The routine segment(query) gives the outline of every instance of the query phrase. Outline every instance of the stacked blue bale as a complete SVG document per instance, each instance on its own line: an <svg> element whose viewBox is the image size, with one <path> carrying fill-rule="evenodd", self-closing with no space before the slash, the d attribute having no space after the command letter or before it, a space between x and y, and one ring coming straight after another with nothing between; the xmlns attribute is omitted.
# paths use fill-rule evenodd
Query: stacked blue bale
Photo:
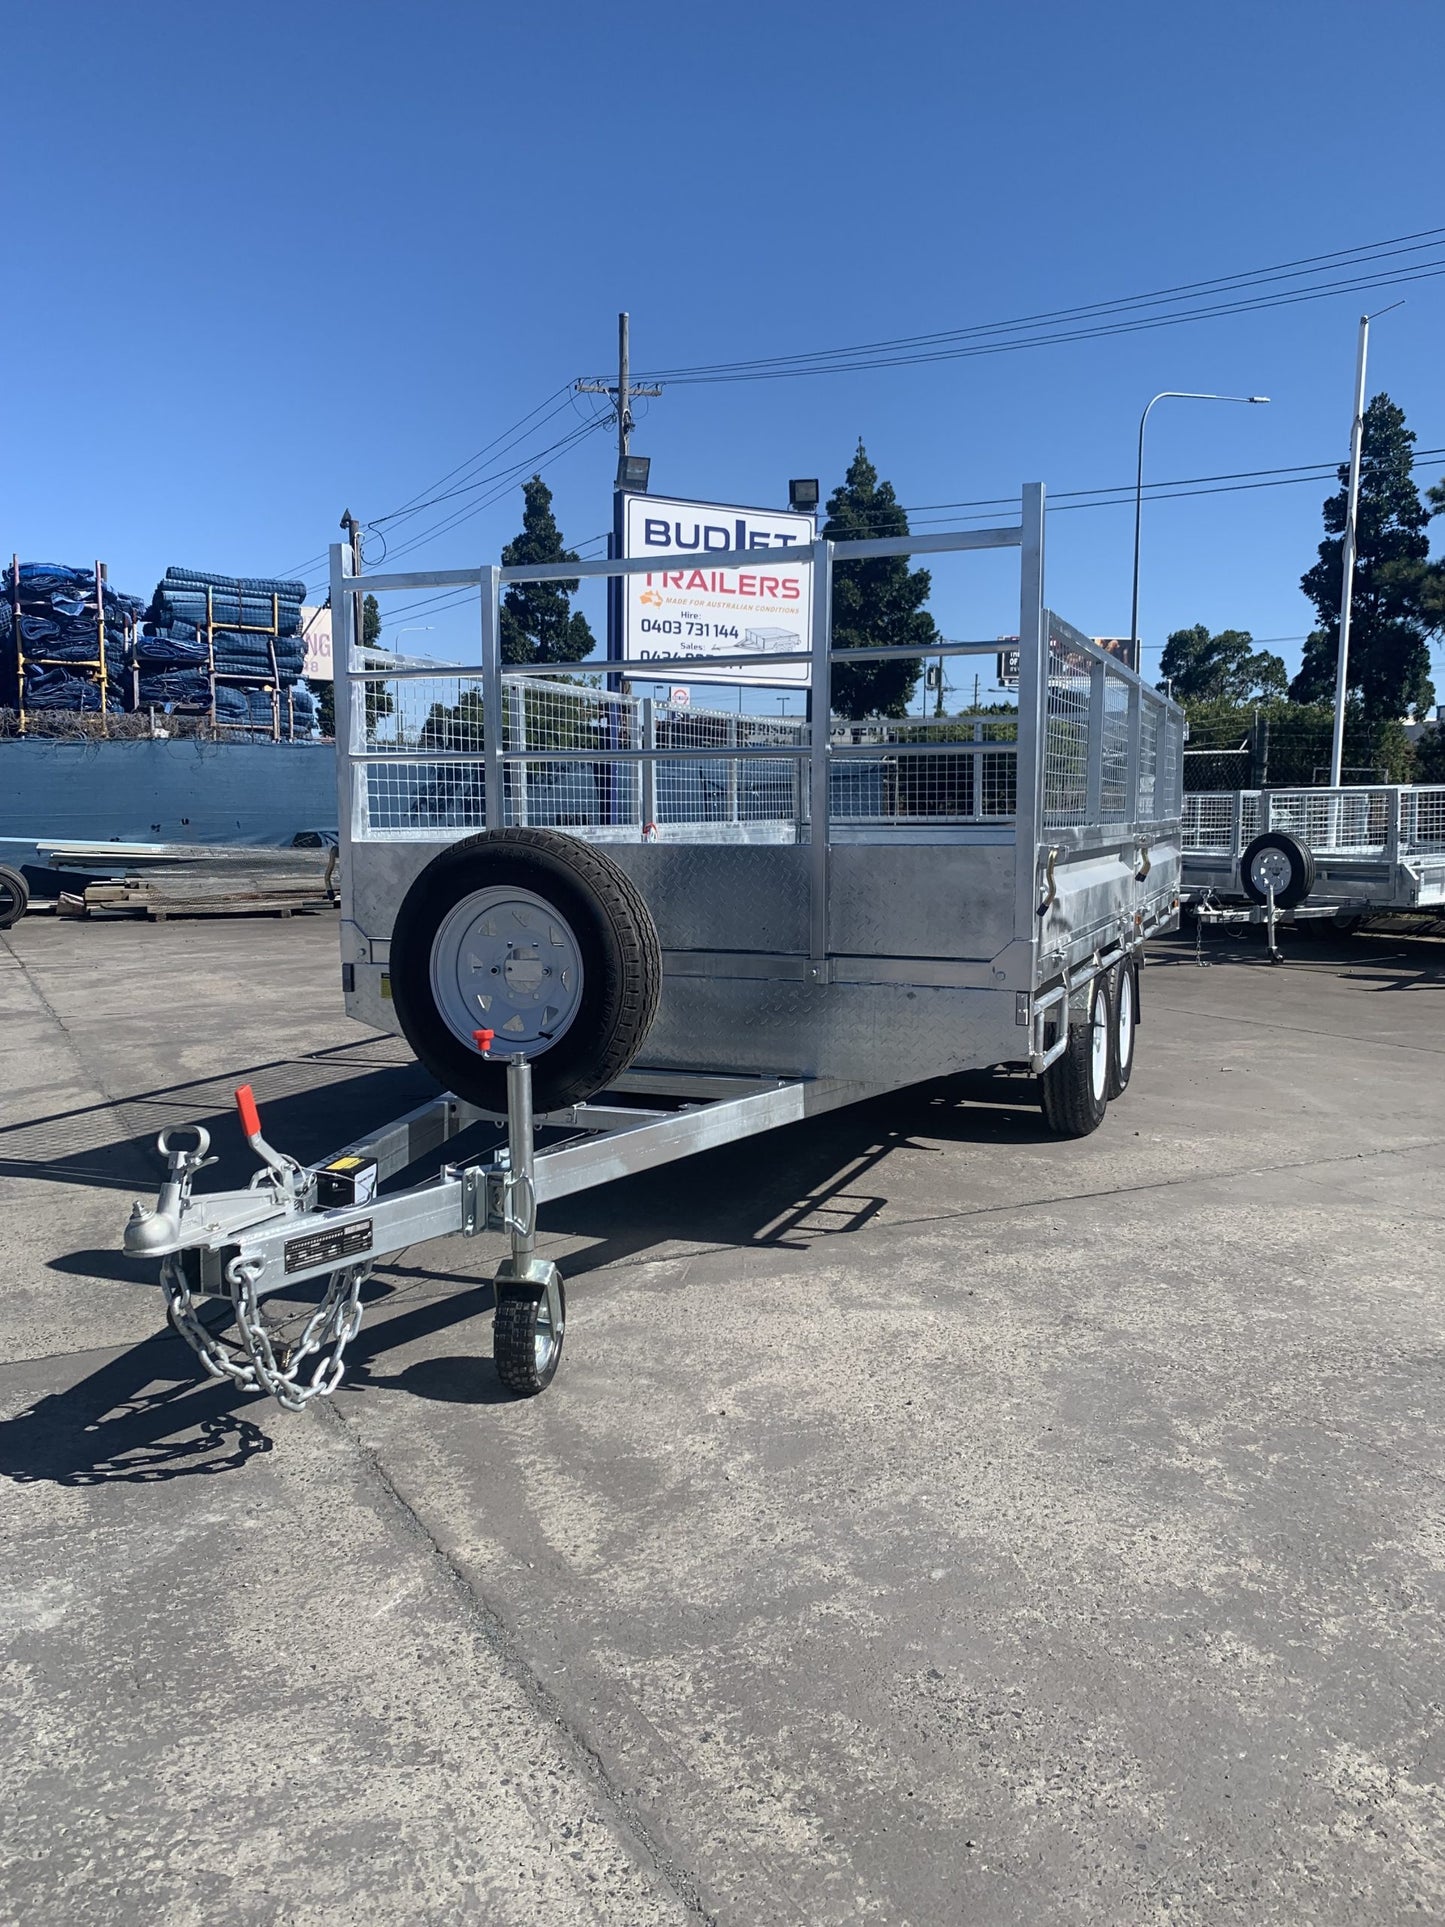
<svg viewBox="0 0 1445 1927"><path fill-rule="evenodd" d="M95 569L48 563L22 563L8 574L7 592L0 600L0 701L13 707L21 697L25 708L99 713L102 707L100 616L104 612L105 709L116 714L128 706L127 630L142 608L139 599L118 592L102 579L98 595Z"/></svg>
<svg viewBox="0 0 1445 1927"><path fill-rule="evenodd" d="M212 668L216 679L215 704L218 721L270 730L272 720L271 698L265 686L280 687L283 721L290 707L299 728L309 731L315 721L315 702L301 684L305 651L301 633L302 582L267 578L239 578L173 566L156 588L137 647L141 703L210 707Z"/></svg>

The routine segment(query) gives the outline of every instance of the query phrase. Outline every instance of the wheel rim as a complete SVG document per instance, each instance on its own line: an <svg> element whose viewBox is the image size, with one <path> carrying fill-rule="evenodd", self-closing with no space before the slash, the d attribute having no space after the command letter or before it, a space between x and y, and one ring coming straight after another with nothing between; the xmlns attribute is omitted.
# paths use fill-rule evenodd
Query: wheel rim
<svg viewBox="0 0 1445 1927"><path fill-rule="evenodd" d="M1134 1030L1134 989L1132 972L1127 966L1121 969L1119 981L1118 1028L1118 1062L1120 1070L1126 1074L1131 1064Z"/></svg>
<svg viewBox="0 0 1445 1927"><path fill-rule="evenodd" d="M1107 1018L1107 1002L1096 983L1092 1005L1091 1023L1092 1027L1090 1070L1092 1092L1096 1102L1103 1101L1107 1091L1109 1056L1109 1038Z"/></svg>
<svg viewBox="0 0 1445 1927"><path fill-rule="evenodd" d="M1280 895L1292 879L1292 867L1288 855L1282 850L1270 848L1257 853L1250 866L1250 877L1257 889L1264 893L1272 886L1276 896Z"/></svg>
<svg viewBox="0 0 1445 1927"><path fill-rule="evenodd" d="M492 1028L499 1048L531 1057L551 1046L575 1020L583 990L583 968L576 934L555 908L531 892L504 885L470 893L451 909L441 923L432 947L429 978L437 1007L451 1031L470 1047L477 1028Z"/></svg>
<svg viewBox="0 0 1445 1927"><path fill-rule="evenodd" d="M561 1327L553 1325L548 1297L544 1294L539 1301L534 1329L534 1368L539 1377L545 1376L552 1364L561 1343Z"/></svg>

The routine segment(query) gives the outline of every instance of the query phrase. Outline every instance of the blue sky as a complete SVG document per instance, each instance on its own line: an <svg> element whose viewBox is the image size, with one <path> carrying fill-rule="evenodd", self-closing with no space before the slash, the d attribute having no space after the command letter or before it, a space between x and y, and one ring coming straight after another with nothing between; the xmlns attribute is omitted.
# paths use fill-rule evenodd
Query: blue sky
<svg viewBox="0 0 1445 1927"><path fill-rule="evenodd" d="M32 558L108 561L117 584L146 594L171 561L250 574L288 567L324 550L346 505L364 519L397 509L576 376L610 371L618 309L631 309L637 367L674 367L910 335L1121 297L1425 230L1444 221L1439 126L1445 15L1432 0L1272 0L1272 4L836 4L824 9L489 4L91 5L7 8L6 200L16 250L0 320L7 384L0 545ZM1160 388L1270 394L1269 409L1163 403L1151 419L1147 472L1157 480L1329 461L1345 455L1357 314L1397 297L1382 291L1019 353L800 380L670 387L636 434L659 492L781 505L790 474L836 484L859 436L907 505L1002 497L1033 478L1060 492L1131 481L1139 409ZM1293 663L1310 617L1297 580L1315 556L1324 486L1309 484L1154 504L1146 511L1141 629L1149 646L1190 621L1249 628ZM1132 512L1123 506L1051 517L1048 595L1060 612L1094 634L1128 630ZM1388 389L1427 448L1445 447L1445 278L1419 280L1374 330L1370 390ZM564 533L576 543L608 527L614 448L604 429L548 469ZM1008 574L990 561L939 570L934 607L947 634L988 636L1015 627ZM516 489L407 558L426 567L490 559L518 525ZM417 614L413 648L448 648L457 613ZM571 402L514 454L539 449L581 421Z"/></svg>

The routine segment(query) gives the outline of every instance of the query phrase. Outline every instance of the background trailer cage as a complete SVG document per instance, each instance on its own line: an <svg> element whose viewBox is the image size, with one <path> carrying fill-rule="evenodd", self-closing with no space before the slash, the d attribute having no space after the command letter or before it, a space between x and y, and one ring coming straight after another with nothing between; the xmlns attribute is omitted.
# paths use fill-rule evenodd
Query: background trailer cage
<svg viewBox="0 0 1445 1927"><path fill-rule="evenodd" d="M963 1069L1023 1061L1038 1075L1045 1115L1062 1135L1091 1131L1130 1078L1143 941L1178 922L1183 713L1043 604L1044 489L1027 486L1016 525L790 549L814 568L812 632L796 652L766 654L809 669L808 721L676 708L580 681L578 667L510 666L500 656L500 594L507 583L625 575L657 566L649 559L355 575L347 548L331 549L336 636L350 640L336 679L344 993L352 1016L406 1036L448 1093L309 1171L268 1148L253 1113L246 1130L265 1167L250 1191L191 1196L206 1146L165 1139L172 1175L153 1213L136 1212L127 1246L163 1256L173 1318L211 1369L295 1403L334 1385L366 1265L427 1236L506 1231L512 1253L497 1276L496 1367L514 1390L539 1391L555 1370L566 1322L562 1279L535 1251L536 1208L549 1199L840 1104ZM833 569L856 558L995 550L1019 552L1020 666L1017 714L925 721L835 719L828 702L834 662L912 658L908 648L832 649ZM357 640L359 599L368 593L462 587L479 592L481 644L474 666L367 659ZM506 1141L424 1184L389 1193L377 1186L478 1121ZM205 1291L230 1297L238 1335L228 1343L209 1335L193 1305ZM995 655L993 638L932 645L928 655ZM754 569L771 559L764 549L711 556L720 568ZM291 1289L320 1278L325 1291L275 1320ZM689 661L648 661L647 673L687 678ZM708 659L745 675L755 648Z"/></svg>

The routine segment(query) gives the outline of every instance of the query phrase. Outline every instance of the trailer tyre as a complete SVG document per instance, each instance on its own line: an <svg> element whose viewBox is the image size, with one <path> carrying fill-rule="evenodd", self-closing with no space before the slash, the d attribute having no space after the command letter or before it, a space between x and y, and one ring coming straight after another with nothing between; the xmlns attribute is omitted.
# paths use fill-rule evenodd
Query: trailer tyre
<svg viewBox="0 0 1445 1927"><path fill-rule="evenodd" d="M1082 996L1083 1012L1071 1023L1064 1053L1042 1073L1040 1099L1046 1123L1058 1136L1081 1137L1092 1133L1102 1123L1107 1107L1113 1051L1113 1028L1108 976L1100 975L1093 978Z"/></svg>
<svg viewBox="0 0 1445 1927"><path fill-rule="evenodd" d="M0 865L0 929L8 929L18 922L26 912L29 902L29 887L22 873L8 866Z"/></svg>
<svg viewBox="0 0 1445 1927"><path fill-rule="evenodd" d="M1137 959L1125 956L1115 968L1111 980L1109 996L1111 1015L1111 1058L1108 1092L1109 1099L1120 1098L1127 1089L1131 1078L1139 1019L1139 976Z"/></svg>
<svg viewBox="0 0 1445 1927"><path fill-rule="evenodd" d="M534 1396L545 1390L554 1377L561 1360L565 1334L565 1288L559 1276L557 1283L558 1300L562 1311L562 1321L553 1327L546 1290L511 1288L497 1302L493 1325L494 1361L500 1383L518 1396Z"/></svg>
<svg viewBox="0 0 1445 1927"><path fill-rule="evenodd" d="M610 1084L633 1061L655 1017L661 984L661 952L652 918L635 886L598 847L551 831L514 827L465 838L438 855L416 878L395 915L389 966L392 998L402 1033L420 1061L445 1087L482 1109L506 1111L506 1063L481 1057L473 1033L491 1028L497 1060L519 1051L533 1063L533 1104L538 1113L582 1102Z"/></svg>
<svg viewBox="0 0 1445 1927"><path fill-rule="evenodd" d="M1302 840L1287 832L1269 831L1255 838L1244 851L1240 866L1241 887L1253 902L1266 905L1271 882L1277 908L1288 909L1304 902L1315 885L1315 866L1312 852Z"/></svg>

